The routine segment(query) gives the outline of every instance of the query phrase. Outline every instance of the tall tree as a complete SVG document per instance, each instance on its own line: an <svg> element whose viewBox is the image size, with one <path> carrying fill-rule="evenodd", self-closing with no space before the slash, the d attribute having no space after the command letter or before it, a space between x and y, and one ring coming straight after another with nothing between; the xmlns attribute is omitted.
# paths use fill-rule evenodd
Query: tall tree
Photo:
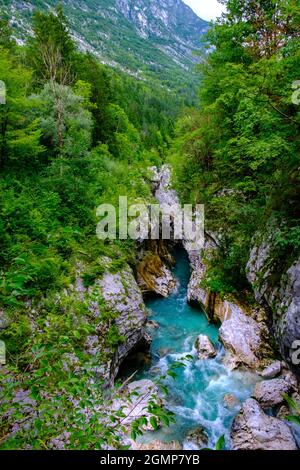
<svg viewBox="0 0 300 470"><path fill-rule="evenodd" d="M43 82L52 81L64 85L72 83L74 79L72 68L72 63L75 51L75 46L72 40L69 32L68 23L61 6L54 11L47 14L40 12L35 12L33 20L33 30L34 36L29 42L28 54L29 60L35 71L36 77L39 82Z"/></svg>
<svg viewBox="0 0 300 470"><path fill-rule="evenodd" d="M0 163L2 167L9 161L24 165L24 161L31 162L43 152L43 148L40 144L40 140L41 134L38 121L32 117L31 112L35 105L27 96L27 91L31 83L31 72L15 61L8 51L0 48L0 79L6 84L6 103L0 105Z"/></svg>
<svg viewBox="0 0 300 470"><path fill-rule="evenodd" d="M12 37L12 30L11 28L8 20L0 18L0 47L2 47L6 49L11 49L15 44L15 42Z"/></svg>

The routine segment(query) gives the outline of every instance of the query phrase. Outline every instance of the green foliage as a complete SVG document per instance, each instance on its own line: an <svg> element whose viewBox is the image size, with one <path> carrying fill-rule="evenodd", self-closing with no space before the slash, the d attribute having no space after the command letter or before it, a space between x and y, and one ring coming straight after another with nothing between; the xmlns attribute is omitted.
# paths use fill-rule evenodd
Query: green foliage
<svg viewBox="0 0 300 470"><path fill-rule="evenodd" d="M43 82L50 81L65 85L72 82L73 77L72 66L73 55L75 52L75 46L68 30L68 23L61 6L57 6L55 12L45 13L39 11L35 12L33 19L33 28L34 36L29 40L28 55L28 59L34 70L35 74L37 80Z"/></svg>
<svg viewBox="0 0 300 470"><path fill-rule="evenodd" d="M221 241L219 253L213 258L208 271L207 285L214 291L223 293L242 290L248 287L245 270L250 250L251 240L256 230L264 232L270 218L275 219L278 230L274 256L281 263L291 264L299 253L299 130L300 107L292 103L292 84L297 78L300 65L299 26L299 12L295 1L265 2L246 2L239 0L226 0L228 13L208 32L208 39L215 48L200 68L203 78L200 93L200 108L187 111L177 124L175 140L170 152L170 158L175 170L175 182L184 200L205 204L207 229L217 233Z"/></svg>
<svg viewBox="0 0 300 470"><path fill-rule="evenodd" d="M7 86L7 103L0 106L0 310L4 309L10 324L0 335L7 347L8 365L1 370L1 402L0 447L4 449L49 449L57 445L72 449L99 449L109 446L122 449L123 422L126 416L110 409L111 401L117 397L117 391L109 398L103 380L99 380L99 368L105 367L124 340L117 326L117 312L110 310L100 296L96 281L107 271L115 273L123 269L126 263L135 263L135 246L133 241L99 241L96 236L96 207L102 203L118 204L119 195L128 196L129 202L152 199L145 169L152 164L160 164L173 129L170 112L176 114L180 104L169 91L141 82L103 66L91 55L78 52L69 35L67 22L62 9L46 14L38 12L34 18L34 35L23 49L10 43L10 31L7 23L1 21L0 78ZM153 396L149 405L152 426L172 423L173 415L158 404ZM83 287L88 289L98 314L94 317L84 289L80 299L74 292L78 277L78 266L83 266ZM98 337L99 349L96 358L86 353L88 337ZM148 418L143 417L132 424L132 434L139 436ZM172 101L172 112L167 106Z"/></svg>
<svg viewBox="0 0 300 470"><path fill-rule="evenodd" d="M3 169L9 162L15 166L34 165L44 150L40 142L41 132L38 119L33 118L31 114L34 104L26 95L31 78L31 71L27 69L21 64L16 59L9 51L0 47L0 79L5 83L6 89L6 105L0 105L0 168Z"/></svg>
<svg viewBox="0 0 300 470"><path fill-rule="evenodd" d="M48 82L37 97L40 101L37 113L39 119L44 141L56 153L67 158L77 158L84 157L90 148L91 142L92 121L90 113L86 108L89 104L89 86L83 82L77 82L75 86L75 93L69 87L52 82ZM83 96L77 95L80 91Z"/></svg>
<svg viewBox="0 0 300 470"><path fill-rule="evenodd" d="M15 46L15 42L12 37L12 30L10 26L9 21L6 19L0 18L0 47L2 47L6 49L10 49L14 47Z"/></svg>
<svg viewBox="0 0 300 470"><path fill-rule="evenodd" d="M216 444L216 451L221 451L225 449L225 439L224 435L222 436L221 436L218 440Z"/></svg>
<svg viewBox="0 0 300 470"><path fill-rule="evenodd" d="M223 434L218 440L215 445L215 447L214 449L208 448L201 449L204 451L214 451L212 450L219 451L224 451L225 449L226 444L225 440L225 436Z"/></svg>
<svg viewBox="0 0 300 470"><path fill-rule="evenodd" d="M104 391L103 380L98 378L97 372L101 364L106 364L108 347L115 347L122 339L111 326L105 342L95 357L86 354L83 347L89 335L97 335L96 326L92 321L92 317L87 315L88 306L69 295L58 299L48 297L35 319L36 331L32 334L29 320L26 315L13 319L4 336L9 352L9 365L1 370L1 394L2 418L0 428L0 449L15 449L27 447L38 450L55 448L100 450L108 445L116 449L124 449L123 434L129 430L124 426L124 422L135 406L133 396L138 402L147 398L148 405L144 415L132 421L131 434L134 439L143 433L144 426L150 424L156 429L160 423L167 425L174 421L174 415L160 405L153 390L149 390L145 397L135 392L125 398L122 392L123 386L111 389L110 394ZM168 393L164 384L165 377L158 377L153 386L162 388L162 393ZM111 406L117 399L126 405L127 412ZM111 317L106 320L111 322Z"/></svg>
<svg viewBox="0 0 300 470"><path fill-rule="evenodd" d="M284 394L284 399L291 411L295 412L295 414L288 415L286 418L286 420L300 426L300 405L299 401L297 402L290 397L286 394Z"/></svg>

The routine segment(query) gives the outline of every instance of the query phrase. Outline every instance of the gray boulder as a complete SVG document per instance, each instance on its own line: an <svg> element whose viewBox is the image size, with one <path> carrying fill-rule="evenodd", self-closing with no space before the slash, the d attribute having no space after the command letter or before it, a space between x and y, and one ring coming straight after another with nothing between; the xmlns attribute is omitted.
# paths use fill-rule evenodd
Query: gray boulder
<svg viewBox="0 0 300 470"><path fill-rule="evenodd" d="M281 373L282 367L281 362L279 361L275 361L263 370L260 375L264 378L267 379L271 379L276 377Z"/></svg>
<svg viewBox="0 0 300 470"><path fill-rule="evenodd" d="M203 427L199 427L192 430L187 434L186 439L185 438L186 443L191 444L197 448L198 449L200 449L204 447L207 447L209 439L207 434Z"/></svg>
<svg viewBox="0 0 300 470"><path fill-rule="evenodd" d="M226 349L232 354L237 365L242 364L256 370L265 366L269 362L268 358L272 355L272 351L268 343L268 330L264 322L258 322L251 317L245 314L239 306L232 303L228 303L230 307L230 314L229 318L225 318L219 331L219 336Z"/></svg>
<svg viewBox="0 0 300 470"><path fill-rule="evenodd" d="M277 405L282 404L284 401L283 395L288 394L292 391L292 387L289 382L281 378L263 381L256 384L252 397L256 399L263 408L270 408Z"/></svg>
<svg viewBox="0 0 300 470"><path fill-rule="evenodd" d="M297 450L297 446L292 433L288 425L284 422L276 418L266 415L256 401L250 398L244 403L240 412L235 419L232 425L231 433L232 449L235 450Z"/></svg>
<svg viewBox="0 0 300 470"><path fill-rule="evenodd" d="M197 351L198 357L200 359L205 359L214 358L217 354L217 352L214 346L210 340L206 335L199 335L195 343L195 347Z"/></svg>

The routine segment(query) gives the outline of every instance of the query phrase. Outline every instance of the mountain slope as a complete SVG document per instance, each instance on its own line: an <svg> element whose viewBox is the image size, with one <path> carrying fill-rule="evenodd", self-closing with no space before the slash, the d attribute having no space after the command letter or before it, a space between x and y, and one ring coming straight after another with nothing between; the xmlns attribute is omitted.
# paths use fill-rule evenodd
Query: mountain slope
<svg viewBox="0 0 300 470"><path fill-rule="evenodd" d="M193 54L195 50L202 49L201 37L207 30L208 24L196 16L192 10L180 0L70 0L62 2L72 30L73 35L81 49L93 52L105 63L115 66L120 66L135 75L141 77L145 76L159 79L167 86L175 87L185 81L187 72L197 60ZM54 7L59 2L51 0L32 0L28 1L16 0L0 0L0 9L10 16L16 38L21 42L25 40L29 33L32 15L35 9L47 10Z"/></svg>

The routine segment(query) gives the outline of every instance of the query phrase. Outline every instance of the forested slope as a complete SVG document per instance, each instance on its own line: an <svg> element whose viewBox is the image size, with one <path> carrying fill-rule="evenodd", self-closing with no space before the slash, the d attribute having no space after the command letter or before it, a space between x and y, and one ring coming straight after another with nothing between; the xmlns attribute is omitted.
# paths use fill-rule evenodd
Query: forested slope
<svg viewBox="0 0 300 470"><path fill-rule="evenodd" d="M299 24L299 2L245 2L237 0L228 0L227 4L228 14L209 31L209 39L214 48L206 64L201 67L203 81L200 91L200 107L183 114L177 125L175 141L170 152L170 160L175 168L176 186L184 201L204 203L206 208L206 229L214 233L221 245L208 264L205 286L213 292L224 295L232 292L240 296L251 294L253 288L257 299L272 311L270 320L280 344L281 352L291 360L293 342L299 333L299 308L292 299L299 299L299 265L300 241L299 212L299 149L299 103L297 90L300 67ZM293 311L289 313L289 305Z"/></svg>
<svg viewBox="0 0 300 470"><path fill-rule="evenodd" d="M102 419L98 408L108 411L107 404L103 405L102 379L94 380L98 370L112 361L112 357L125 340L116 325L117 313L104 300L100 289L93 285L107 271L121 279L128 297L132 291L135 307L137 340L142 336L146 315L142 299L128 264L135 265L135 246L133 241L100 241L96 236L96 207L102 203L111 203L117 207L119 195L127 196L129 201L151 201L150 187L147 183L147 166L160 165L173 130L174 121L182 104L175 94L161 87L139 81L102 65L90 54L80 53L71 38L63 11L59 8L55 14L36 13L33 24L34 36L22 47L16 46L8 21L0 20L0 78L6 87L6 103L0 107L0 163L1 167L0 194L1 215L0 230L0 282L1 340L5 341L8 365L1 372L1 444L6 448L50 448L55 445L54 440L68 429L65 445L74 448L98 448L108 442L117 447L124 445L120 440L121 427L114 424L122 419L113 415ZM99 339L98 354L89 353L93 348L87 340ZM85 422L82 413L82 408L90 410ZM117 369L115 365L107 377L109 381ZM94 316L90 306L99 305ZM79 273L84 285L77 286ZM132 326L124 325L132 333Z"/></svg>

